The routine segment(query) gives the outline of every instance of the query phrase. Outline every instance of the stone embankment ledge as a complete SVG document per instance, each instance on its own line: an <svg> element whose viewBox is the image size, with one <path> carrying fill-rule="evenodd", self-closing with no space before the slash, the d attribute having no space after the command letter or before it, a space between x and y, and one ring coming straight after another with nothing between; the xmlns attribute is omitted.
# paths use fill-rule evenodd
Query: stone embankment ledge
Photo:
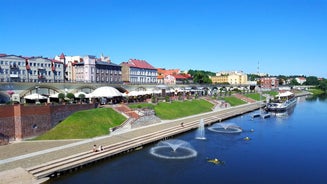
<svg viewBox="0 0 327 184"><path fill-rule="evenodd" d="M138 149L144 145L177 135L193 129L198 128L200 120L203 119L206 125L210 124L240 115L258 109L262 103L256 102L229 108L212 111L210 112L169 121L167 120L155 124L133 129L122 129L112 133L111 135L84 140L50 141L27 141L8 145L0 147L0 183L43 183L48 177L71 169L75 169L84 165L109 157L122 153ZM101 152L93 153L91 150L94 144L99 145L103 145L105 149Z"/></svg>

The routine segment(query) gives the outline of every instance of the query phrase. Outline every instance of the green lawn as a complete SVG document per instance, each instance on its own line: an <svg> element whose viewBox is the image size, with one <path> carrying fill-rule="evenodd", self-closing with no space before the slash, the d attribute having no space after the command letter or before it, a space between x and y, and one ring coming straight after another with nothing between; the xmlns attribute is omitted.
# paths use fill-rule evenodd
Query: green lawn
<svg viewBox="0 0 327 184"><path fill-rule="evenodd" d="M154 109L155 105L156 104L146 103L140 103L138 104L133 104L127 105L132 109L143 108Z"/></svg>
<svg viewBox="0 0 327 184"><path fill-rule="evenodd" d="M110 108L98 108L89 110L81 111L74 113L62 122L52 129L44 134L36 138L35 140L48 140L69 139L81 139L90 138L98 136L105 135L109 133L109 128L117 126L124 122L127 119L122 115Z"/></svg>
<svg viewBox="0 0 327 184"><path fill-rule="evenodd" d="M255 100L258 101L260 100L260 94L258 93L250 93L243 95L247 97ZM261 96L261 100L264 100L265 97Z"/></svg>
<svg viewBox="0 0 327 184"><path fill-rule="evenodd" d="M273 97L277 95L278 95L278 91L267 91L269 92L265 92L263 93L268 94Z"/></svg>
<svg viewBox="0 0 327 184"><path fill-rule="evenodd" d="M314 94L312 95L320 95L324 93L324 91L320 89L314 88L307 90L312 93Z"/></svg>
<svg viewBox="0 0 327 184"><path fill-rule="evenodd" d="M159 103L154 107L156 115L157 116L162 119L170 120L193 115L211 111L214 105L204 100L192 100L190 101L174 101L170 103L162 102Z"/></svg>
<svg viewBox="0 0 327 184"><path fill-rule="evenodd" d="M249 98L253 99L257 101L260 101L260 94L258 93L247 93L249 94L245 94L243 95ZM268 94L273 97L277 95L279 93L276 91L270 91L266 92L263 92L264 94ZM261 100L266 100L266 97L262 95L261 96Z"/></svg>
<svg viewBox="0 0 327 184"><path fill-rule="evenodd" d="M224 97L223 99L232 106L243 105L241 104L245 104L247 103L242 100L232 96L229 97Z"/></svg>

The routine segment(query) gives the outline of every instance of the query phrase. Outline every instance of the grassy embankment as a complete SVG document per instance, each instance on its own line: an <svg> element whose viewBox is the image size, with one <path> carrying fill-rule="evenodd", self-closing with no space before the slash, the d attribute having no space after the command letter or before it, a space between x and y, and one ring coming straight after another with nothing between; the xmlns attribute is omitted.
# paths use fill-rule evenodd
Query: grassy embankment
<svg viewBox="0 0 327 184"><path fill-rule="evenodd" d="M325 93L323 90L315 88L312 88L308 90L310 92L314 94L312 95L321 95Z"/></svg>
<svg viewBox="0 0 327 184"><path fill-rule="evenodd" d="M157 116L161 119L170 120L202 113L211 111L214 105L204 100L193 100L191 101L174 101L170 103L163 102L159 102L157 105L151 104L135 104L128 106L131 108L150 108L155 110L156 116Z"/></svg>
<svg viewBox="0 0 327 184"><path fill-rule="evenodd" d="M48 140L71 139L81 139L90 138L103 135L107 135L109 128L113 127L118 126L126 120L126 118L120 114L110 108L97 108L99 109L94 109L76 112L67 118L51 130L33 140ZM175 102L169 103L161 102L156 105L152 104L139 104L131 105L131 107L138 108L142 108L146 107L155 109L156 113L159 118L166 119L174 119L210 111L213 106L212 104L204 100L191 100L193 101Z"/></svg>
<svg viewBox="0 0 327 184"><path fill-rule="evenodd" d="M120 114L109 108L97 108L99 109L94 109L76 112L67 118L51 130L33 140L47 140L70 139L81 139L90 138L103 135L107 135L109 128L113 127L118 126L126 120L126 118ZM162 119L166 120L170 120L202 113L211 111L214 105L204 100L199 99L199 100L176 101L169 103L164 102L160 102L157 104L141 103L143 104L133 104L129 106L132 108L150 108L155 110L156 116ZM233 106L244 104L245 102L241 100L231 96L232 97L225 97L224 100L229 103Z"/></svg>
<svg viewBox="0 0 327 184"><path fill-rule="evenodd" d="M230 104L231 106L235 106L244 104L247 102L242 101L242 100L232 96L228 96L230 97L223 97L223 100ZM266 100L266 97L263 95L261 95L261 98L259 93L247 93L249 94L245 94L243 95L247 97L255 100L258 101L261 99L262 101ZM264 94L269 94L270 96L274 96L278 94L278 93L274 91L270 91L268 92L264 92Z"/></svg>
<svg viewBox="0 0 327 184"><path fill-rule="evenodd" d="M34 139L35 140L49 140L70 139L81 139L90 138L103 135L107 135L109 132L109 128L117 126L124 122L126 118L112 109L110 108L98 108L94 109L76 112L67 118L62 122L52 129L44 134Z"/></svg>
<svg viewBox="0 0 327 184"><path fill-rule="evenodd" d="M246 102L233 96L228 96L230 97L225 97L223 98L225 102L229 103L231 106L235 106L239 105L246 104Z"/></svg>
<svg viewBox="0 0 327 184"><path fill-rule="evenodd" d="M251 98L257 101L261 100L260 99L260 94L258 93L250 93L243 95L249 98ZM267 92L263 92L263 95L261 95L261 99L262 101L267 99L266 98L264 95L264 94L268 94L272 97L276 96L278 93L279 92L273 91L269 91Z"/></svg>

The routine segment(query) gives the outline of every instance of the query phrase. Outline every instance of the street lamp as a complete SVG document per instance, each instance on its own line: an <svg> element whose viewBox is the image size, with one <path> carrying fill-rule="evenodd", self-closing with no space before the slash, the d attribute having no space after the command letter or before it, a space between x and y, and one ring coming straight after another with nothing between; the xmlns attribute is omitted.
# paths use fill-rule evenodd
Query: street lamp
<svg viewBox="0 0 327 184"><path fill-rule="evenodd" d="M39 86L35 86L36 91L37 95L37 99L36 104L39 104L39 93L38 92Z"/></svg>

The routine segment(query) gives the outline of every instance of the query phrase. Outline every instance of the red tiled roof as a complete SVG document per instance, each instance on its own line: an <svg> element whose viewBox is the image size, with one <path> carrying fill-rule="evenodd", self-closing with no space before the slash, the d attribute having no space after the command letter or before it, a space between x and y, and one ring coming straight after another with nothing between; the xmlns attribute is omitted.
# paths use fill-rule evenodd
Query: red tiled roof
<svg viewBox="0 0 327 184"><path fill-rule="evenodd" d="M0 58L2 56L6 56L6 54L1 54L0 52Z"/></svg>
<svg viewBox="0 0 327 184"><path fill-rule="evenodd" d="M60 56L60 59L65 59L65 56L63 52Z"/></svg>
<svg viewBox="0 0 327 184"><path fill-rule="evenodd" d="M171 75L175 77L175 79L187 79L187 77L183 75L179 74L173 74L175 75Z"/></svg>
<svg viewBox="0 0 327 184"><path fill-rule="evenodd" d="M159 74L162 74L166 76L167 75L179 74L180 73L179 69L171 69L167 70L165 69L159 68L157 69Z"/></svg>
<svg viewBox="0 0 327 184"><path fill-rule="evenodd" d="M155 68L147 62L144 60L130 59L127 63L128 66L137 68L152 69L157 69Z"/></svg>

